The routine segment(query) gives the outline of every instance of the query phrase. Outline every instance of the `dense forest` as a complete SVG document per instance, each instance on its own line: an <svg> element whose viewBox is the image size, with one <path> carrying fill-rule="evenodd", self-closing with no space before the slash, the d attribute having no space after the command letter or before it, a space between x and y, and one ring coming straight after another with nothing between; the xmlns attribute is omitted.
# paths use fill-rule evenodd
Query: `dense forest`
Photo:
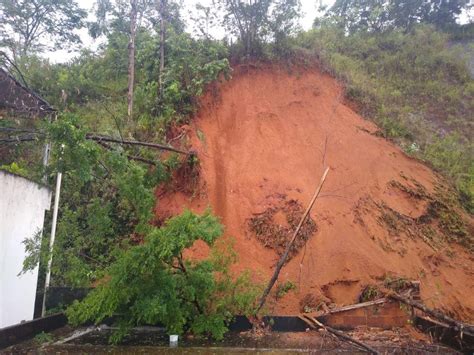
<svg viewBox="0 0 474 355"><path fill-rule="evenodd" d="M18 81L44 98L57 111L47 119L34 120L0 111L0 165L6 170L54 185L57 172L63 173L56 241L53 249L52 286L96 287L83 302L77 302L66 311L72 323L79 324L91 320L97 322L118 313L119 329L112 340L119 341L134 324L162 322L170 332L180 333L187 330L221 339L233 314L255 315L256 301L262 286L254 283L248 271L235 278L230 271L236 258L232 248L219 242L223 226L210 210L201 215L187 212L164 221L154 215L156 188L174 189L191 188L199 173L199 158L189 148L186 136L181 135L178 127L188 124L199 109L200 99L207 90L218 90L216 83L231 79L235 66L276 65L290 72L296 67L316 65L345 84L345 97L361 115L377 124L381 135L395 142L409 155L424 161L449 180L456 191L456 201L471 215L474 211L474 146L473 139L474 85L472 63L473 23L459 24L459 15L469 13L473 5L467 0L443 1L413 0L336 0L333 5L315 10L313 27L305 32L300 27L301 5L298 0L214 0L214 6L197 5L193 19L182 13L182 4L176 0L97 0L90 17L78 2L61 0L0 0L0 62ZM49 257L50 225L24 242L29 255L24 264L25 271L39 265L44 276ZM210 257L197 261L187 260L182 253L199 239L211 247ZM52 63L43 53L58 49L79 49L79 54L66 63ZM102 43L96 51L81 49L80 29ZM40 156L47 141L52 144L49 164L43 167ZM226 30L226 37L215 39L210 29L216 26Z"/></svg>

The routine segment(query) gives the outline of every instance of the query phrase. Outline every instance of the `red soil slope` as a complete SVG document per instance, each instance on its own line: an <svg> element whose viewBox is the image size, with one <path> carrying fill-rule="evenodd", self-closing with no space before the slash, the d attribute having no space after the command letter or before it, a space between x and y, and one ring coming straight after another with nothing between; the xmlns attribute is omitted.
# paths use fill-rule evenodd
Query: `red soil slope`
<svg viewBox="0 0 474 355"><path fill-rule="evenodd" d="M454 243L448 243L439 230L436 220L420 227L416 218L427 214L429 203L442 184L440 178L425 165L407 156L394 144L376 135L377 127L364 119L343 103L342 87L332 78L314 69L291 75L284 69L253 69L241 68L234 71L234 79L221 85L217 95L209 93L202 101L200 112L187 129L192 148L197 151L201 166L201 188L191 196L178 192L170 192L160 196L156 211L158 217L176 214L187 207L200 212L210 204L215 214L222 218L226 234L235 237L235 248L239 256L238 269L251 269L265 283L271 275L278 256L275 250L263 246L249 229L248 219L277 203L279 194L298 201L306 208L327 163L330 170L321 194L311 213L318 229L283 269L278 282L290 281L297 285L296 291L290 291L279 301L273 303L273 314L299 314L301 299L308 294L322 294L338 305L355 303L363 287L382 280L391 274L421 281L421 294L424 302L465 320L474 320L474 260L467 250ZM198 244L191 253L198 257L207 251ZM472 230L472 221L468 221L468 230Z"/></svg>

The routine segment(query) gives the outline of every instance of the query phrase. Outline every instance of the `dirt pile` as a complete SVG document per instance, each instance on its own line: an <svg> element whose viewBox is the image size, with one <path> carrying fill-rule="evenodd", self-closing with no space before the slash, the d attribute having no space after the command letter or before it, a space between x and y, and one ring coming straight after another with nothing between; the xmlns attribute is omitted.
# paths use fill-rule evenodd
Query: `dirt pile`
<svg viewBox="0 0 474 355"><path fill-rule="evenodd" d="M257 69L243 67L235 69L233 79L221 85L218 95L210 93L202 100L200 112L187 129L188 140L200 161L200 188L191 193L181 192L161 193L156 210L158 217L179 213L187 207L200 212L210 205L226 227L226 235L235 237L235 248L239 256L238 270L249 268L263 281L268 280L277 261L281 245L293 224L282 206L289 201L305 209L326 166L331 169L311 215L315 224L282 271L279 282L292 282L297 286L272 305L274 314L294 314L300 312L300 301L309 294L322 295L334 304L342 305L356 302L367 285L375 284L388 277L400 277L421 281L421 297L428 306L442 309L449 314L470 321L474 319L474 260L472 252L472 221L457 208L451 190L440 177L423 164L405 155L398 147L381 137L376 126L362 118L343 102L342 87L332 78L314 69L291 74L284 69L273 68ZM266 215L266 225L280 240L271 241L266 233L263 242L250 220ZM189 253L198 257L208 252L199 243ZM274 196L285 196L283 200Z"/></svg>

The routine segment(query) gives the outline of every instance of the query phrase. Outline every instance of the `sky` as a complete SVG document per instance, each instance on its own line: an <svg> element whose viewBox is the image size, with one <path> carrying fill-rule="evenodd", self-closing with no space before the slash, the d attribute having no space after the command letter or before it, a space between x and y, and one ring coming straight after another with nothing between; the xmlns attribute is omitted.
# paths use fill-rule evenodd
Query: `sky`
<svg viewBox="0 0 474 355"><path fill-rule="evenodd" d="M310 28L317 13L317 8L320 4L329 6L333 4L335 0L300 0L301 2L303 15L299 22L302 28L306 30ZM190 32L192 29L189 12L193 10L198 2L199 3L208 6L212 4L212 0L183 0L184 7L181 15L185 18ZM48 58L53 62L65 62L77 55L77 52L69 52L65 50L58 51L44 53L44 56ZM94 41L89 36L86 29L83 29L79 31L83 43L82 47L96 49L100 41ZM89 11L92 10L95 0L76 0L80 7ZM212 35L217 38L222 37L224 32L220 29L218 27ZM92 20L93 18L92 14L90 14L88 19Z"/></svg>

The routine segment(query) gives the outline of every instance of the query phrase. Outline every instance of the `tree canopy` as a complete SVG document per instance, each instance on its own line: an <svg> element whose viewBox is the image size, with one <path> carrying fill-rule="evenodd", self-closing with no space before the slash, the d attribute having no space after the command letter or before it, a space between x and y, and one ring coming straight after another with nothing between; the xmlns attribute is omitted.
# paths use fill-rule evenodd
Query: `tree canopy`
<svg viewBox="0 0 474 355"><path fill-rule="evenodd" d="M359 31L379 32L391 29L402 29L407 30L420 23L427 23L432 24L440 28L446 28L454 25L463 8L469 4L469 0L441 0L437 1L425 0L337 0L329 10L327 14L333 21L344 27L347 32L352 33Z"/></svg>
<svg viewBox="0 0 474 355"><path fill-rule="evenodd" d="M245 55L250 56L258 56L261 52L263 43L270 40L278 40L282 38L282 35L291 35L297 27L297 19L299 18L301 5L299 0L252 0L248 1L232 0L218 0L217 2L224 13L222 20L222 24L228 31L239 39L241 47L243 46Z"/></svg>
<svg viewBox="0 0 474 355"><path fill-rule="evenodd" d="M22 0L18 1L10 0L2 0L0 3L0 46L8 48L15 57L51 49L60 49L69 48L73 44L81 43L80 36L74 31L83 27L86 13L75 0Z"/></svg>

